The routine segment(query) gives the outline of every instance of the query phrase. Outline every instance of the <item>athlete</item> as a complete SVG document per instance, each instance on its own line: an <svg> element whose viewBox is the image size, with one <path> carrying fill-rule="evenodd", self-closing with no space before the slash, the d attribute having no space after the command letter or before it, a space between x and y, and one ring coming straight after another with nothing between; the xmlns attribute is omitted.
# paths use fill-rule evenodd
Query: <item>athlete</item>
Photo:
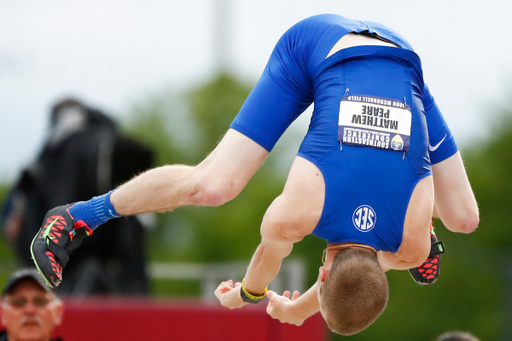
<svg viewBox="0 0 512 341"><path fill-rule="evenodd" d="M352 20L336 15L326 14L305 19L288 30L277 43L263 74L220 143L206 159L196 166L168 165L144 173L111 192L91 200L58 207L49 211L41 229L34 239L31 250L35 263L50 286L58 286L70 253L99 225L111 218L146 212L171 210L184 205L217 206L235 198L265 159L287 127L313 102L314 108L310 126L292 166L282 194L268 208L261 225L262 240L253 257L242 283L227 281L220 284L215 293L222 305L232 308L258 302L267 294L271 300L268 307L269 315L284 322L301 324L304 319L320 310L330 328L337 333L348 335L359 332L373 322L384 309L388 298L388 285L384 270L418 268L419 278L426 285L434 280L419 271L439 265L431 261L440 255L431 252L431 243L436 241L429 228L434 212L451 231L471 233L478 224L478 208L453 137L423 80L420 60L405 39L390 29L377 23ZM294 244L311 233L327 240L326 264L321 268L318 282L303 295L285 293L282 297L265 289L278 273L282 261L291 251Z"/></svg>

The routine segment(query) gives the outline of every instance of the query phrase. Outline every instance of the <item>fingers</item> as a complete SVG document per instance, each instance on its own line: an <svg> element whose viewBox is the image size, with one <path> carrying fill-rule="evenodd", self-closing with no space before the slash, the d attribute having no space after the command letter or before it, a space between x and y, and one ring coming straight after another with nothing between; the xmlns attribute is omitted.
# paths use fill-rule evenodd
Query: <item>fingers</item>
<svg viewBox="0 0 512 341"><path fill-rule="evenodd" d="M290 291L284 291L282 296L279 295L275 292L269 289L266 295L269 299L270 300L274 300L274 301L279 298L277 297L283 297L292 300L292 301L300 297L300 295L299 291L294 291L292 295L291 295Z"/></svg>
<svg viewBox="0 0 512 341"><path fill-rule="evenodd" d="M291 303L289 299L290 295L290 291L285 291L282 296L279 295L273 291L268 290L267 295L268 299L269 297L269 302L266 308L266 313L272 318L278 320L282 323L286 323L298 326L302 325L303 321L296 317L285 308ZM299 292L294 290L292 298L299 298Z"/></svg>
<svg viewBox="0 0 512 341"><path fill-rule="evenodd" d="M232 280L228 280L228 281L221 282L217 288L214 292L215 296L220 299L220 295L221 295L232 290L233 288L233 282Z"/></svg>
<svg viewBox="0 0 512 341"><path fill-rule="evenodd" d="M276 318L273 313L274 305L275 307L274 301L275 299L279 297L279 296L276 292L269 290L268 290L266 294L266 295L269 300L266 309L267 314L271 316L271 317L275 319Z"/></svg>
<svg viewBox="0 0 512 341"><path fill-rule="evenodd" d="M284 291L282 296L291 300L292 301L297 300L295 299L299 298L300 294L298 291L294 291L292 296L290 297L291 294L290 291Z"/></svg>
<svg viewBox="0 0 512 341"><path fill-rule="evenodd" d="M220 283L219 288L221 287L225 288L229 288L230 291L233 287L233 282L232 280L228 280L228 281L221 282L221 285Z"/></svg>
<svg viewBox="0 0 512 341"><path fill-rule="evenodd" d="M267 305L266 310L267 314L271 316L272 318L273 316L272 311L273 313L274 304L272 300L269 300L268 304Z"/></svg>

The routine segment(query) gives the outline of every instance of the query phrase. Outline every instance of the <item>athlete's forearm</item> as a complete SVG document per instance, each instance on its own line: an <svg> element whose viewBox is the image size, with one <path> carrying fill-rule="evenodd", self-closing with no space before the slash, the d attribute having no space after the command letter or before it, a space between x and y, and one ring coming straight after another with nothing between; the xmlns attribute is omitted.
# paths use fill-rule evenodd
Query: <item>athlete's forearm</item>
<svg viewBox="0 0 512 341"><path fill-rule="evenodd" d="M293 303L290 307L289 313L301 318L305 320L316 313L320 310L320 306L318 300L318 291L320 285L318 281L302 295L297 299Z"/></svg>
<svg viewBox="0 0 512 341"><path fill-rule="evenodd" d="M269 242L264 239L257 249L249 265L245 278L244 287L251 293L258 296L264 294L266 288L277 275L280 269L283 260L291 251L294 243L274 242Z"/></svg>

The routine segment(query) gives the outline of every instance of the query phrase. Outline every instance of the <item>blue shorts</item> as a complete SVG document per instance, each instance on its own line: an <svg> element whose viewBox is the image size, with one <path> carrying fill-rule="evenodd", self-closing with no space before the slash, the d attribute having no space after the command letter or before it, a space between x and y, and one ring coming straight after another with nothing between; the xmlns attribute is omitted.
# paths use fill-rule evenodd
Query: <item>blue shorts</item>
<svg viewBox="0 0 512 341"><path fill-rule="evenodd" d="M262 76L241 109L231 126L270 151L285 130L310 104L314 102L314 110L308 132L301 145L298 155L314 163L322 171L326 186L325 201L322 216L313 233L331 243L355 242L370 245L379 250L396 252L401 244L405 215L412 191L419 180L431 174L431 163L438 163L457 152L456 144L423 79L420 59L401 36L380 24L356 21L333 15L319 15L300 22L287 31L277 44ZM400 47L362 46L341 50L326 59L328 52L341 37L350 32L369 34L394 43ZM443 141L434 152L429 153L428 144L434 145Z"/></svg>

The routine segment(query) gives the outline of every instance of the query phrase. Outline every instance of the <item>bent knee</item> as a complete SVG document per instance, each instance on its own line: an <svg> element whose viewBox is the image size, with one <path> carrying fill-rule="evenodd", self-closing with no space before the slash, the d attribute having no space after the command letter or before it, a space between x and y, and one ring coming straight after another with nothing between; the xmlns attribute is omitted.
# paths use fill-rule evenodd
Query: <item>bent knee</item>
<svg viewBox="0 0 512 341"><path fill-rule="evenodd" d="M235 198L241 191L243 187L237 186L234 181L226 180L205 180L205 181L198 183L196 189L192 194L192 204L199 206L219 206Z"/></svg>
<svg viewBox="0 0 512 341"><path fill-rule="evenodd" d="M424 263L427 259L429 255L430 250L417 250L414 252L410 252L406 254L402 254L399 256L403 259L402 260L408 263L408 267L411 268L417 267Z"/></svg>
<svg viewBox="0 0 512 341"><path fill-rule="evenodd" d="M397 252L396 251L396 256L403 261L407 263L409 268L417 267L418 266L425 262L429 255L430 251L430 238L426 236L426 238L417 239L413 242L403 242L401 246Z"/></svg>
<svg viewBox="0 0 512 341"><path fill-rule="evenodd" d="M464 212L460 214L456 218L448 220L445 225L449 230L453 232L466 233L470 233L474 231L478 227L479 221L479 214L477 210L473 210L468 212Z"/></svg>

